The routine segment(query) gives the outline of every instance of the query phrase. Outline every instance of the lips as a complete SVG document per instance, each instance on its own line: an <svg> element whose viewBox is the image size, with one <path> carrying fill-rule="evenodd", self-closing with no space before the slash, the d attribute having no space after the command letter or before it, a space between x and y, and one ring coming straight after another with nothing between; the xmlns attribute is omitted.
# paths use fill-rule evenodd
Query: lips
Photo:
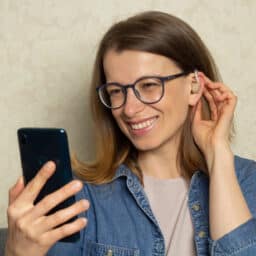
<svg viewBox="0 0 256 256"><path fill-rule="evenodd" d="M158 117L155 117L151 118L145 120L145 118L143 121L129 122L128 123L131 129L131 130L136 131L143 130L147 130L147 128L151 127L153 123L154 123L157 118Z"/></svg>

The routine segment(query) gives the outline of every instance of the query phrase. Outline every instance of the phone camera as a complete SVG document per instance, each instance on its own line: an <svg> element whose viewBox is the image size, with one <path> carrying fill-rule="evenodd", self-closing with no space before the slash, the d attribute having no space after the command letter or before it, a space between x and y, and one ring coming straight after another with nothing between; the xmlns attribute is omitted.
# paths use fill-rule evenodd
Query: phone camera
<svg viewBox="0 0 256 256"><path fill-rule="evenodd" d="M21 137L21 142L23 145L27 144L27 135L26 134L22 134Z"/></svg>

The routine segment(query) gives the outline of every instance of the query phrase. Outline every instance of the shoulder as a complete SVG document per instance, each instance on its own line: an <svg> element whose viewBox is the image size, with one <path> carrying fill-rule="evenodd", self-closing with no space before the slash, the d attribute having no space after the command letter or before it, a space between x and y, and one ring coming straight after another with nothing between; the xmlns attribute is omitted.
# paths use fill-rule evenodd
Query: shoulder
<svg viewBox="0 0 256 256"><path fill-rule="evenodd" d="M83 188L81 192L79 193L78 197L81 198L87 198L92 200L96 198L101 199L114 198L112 197L118 196L126 191L127 187L127 181L129 180L133 180L137 179L136 177L129 168L124 165L121 165L116 169L114 177L108 182L100 184L89 183L86 181L82 181L83 183Z"/></svg>

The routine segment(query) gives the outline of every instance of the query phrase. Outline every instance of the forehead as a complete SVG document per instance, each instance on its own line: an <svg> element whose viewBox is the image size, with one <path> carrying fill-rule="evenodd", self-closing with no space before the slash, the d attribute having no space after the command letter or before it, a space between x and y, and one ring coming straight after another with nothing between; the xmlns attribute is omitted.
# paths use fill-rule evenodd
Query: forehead
<svg viewBox="0 0 256 256"><path fill-rule="evenodd" d="M109 50L105 55L103 61L103 65L105 74L107 81L116 81L122 83L132 82L140 77L144 76L153 75L168 75L180 71L175 62L164 56L147 52L130 50L126 50L119 52L113 50Z"/></svg>

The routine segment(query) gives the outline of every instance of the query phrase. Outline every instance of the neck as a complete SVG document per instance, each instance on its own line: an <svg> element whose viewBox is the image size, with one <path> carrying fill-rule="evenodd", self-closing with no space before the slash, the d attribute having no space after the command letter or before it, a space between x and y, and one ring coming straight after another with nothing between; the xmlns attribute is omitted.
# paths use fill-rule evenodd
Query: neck
<svg viewBox="0 0 256 256"><path fill-rule="evenodd" d="M156 149L148 151L143 151L139 152L138 157L138 164L141 169L143 174L157 178L162 179L167 179L176 178L181 176L181 171L179 165L178 167L177 159L178 147L179 143L175 142L173 143L168 143L168 145L163 145L160 147Z"/></svg>

